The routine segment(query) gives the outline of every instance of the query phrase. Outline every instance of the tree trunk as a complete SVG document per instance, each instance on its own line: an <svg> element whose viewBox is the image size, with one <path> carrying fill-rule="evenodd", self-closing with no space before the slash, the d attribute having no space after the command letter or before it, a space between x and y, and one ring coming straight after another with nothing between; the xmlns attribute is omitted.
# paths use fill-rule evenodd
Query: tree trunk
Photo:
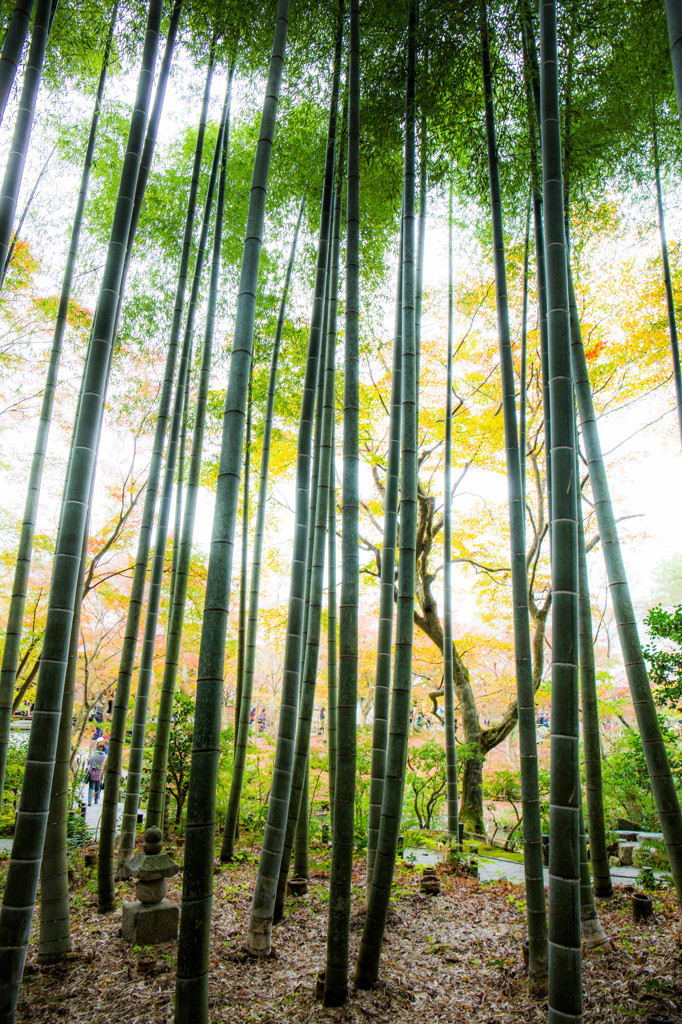
<svg viewBox="0 0 682 1024"><path fill-rule="evenodd" d="M541 363L547 493L548 506L551 507L551 423L547 321L547 295L544 229L542 218L542 188L539 169L538 144L541 117L540 104L540 76L531 16L527 0L522 0L521 11L522 44L528 125L534 236L535 242L536 280Z"/></svg>

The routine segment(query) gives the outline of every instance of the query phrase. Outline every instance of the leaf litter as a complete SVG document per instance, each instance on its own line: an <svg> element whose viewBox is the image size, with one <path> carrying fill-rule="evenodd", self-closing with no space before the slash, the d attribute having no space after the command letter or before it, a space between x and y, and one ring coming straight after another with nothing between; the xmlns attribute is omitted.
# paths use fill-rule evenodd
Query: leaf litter
<svg viewBox="0 0 682 1024"><path fill-rule="evenodd" d="M439 1024L521 1024L547 1020L546 998L530 993L521 955L525 924L524 887L508 881L483 882L439 868L441 895L432 897L419 892L420 871L398 865L383 949L379 983L369 992L351 987L347 1004L338 1008L325 1008L315 995L317 976L324 969L329 872L312 871L308 895L287 898L284 920L273 928L274 956L255 960L244 953L255 870L253 859L216 869L210 955L209 1005L212 1024ZM72 888L72 952L58 965L37 964L37 920L34 925L16 1017L17 1024L113 1024L165 1024L173 1019L176 943L148 947L130 946L121 936L121 910L105 915L97 914L94 872L77 873ZM633 924L628 894L617 888L612 899L598 901L602 925L614 944L612 950L586 953L583 963L584 1007L586 1024L632 1024L654 1020L682 1024L682 935L674 889L654 893L654 913L648 924ZM361 936L364 907L364 864L358 861L354 870L350 935L351 976ZM181 904L181 880L170 881L168 898ZM135 899L132 883L119 884L120 901Z"/></svg>

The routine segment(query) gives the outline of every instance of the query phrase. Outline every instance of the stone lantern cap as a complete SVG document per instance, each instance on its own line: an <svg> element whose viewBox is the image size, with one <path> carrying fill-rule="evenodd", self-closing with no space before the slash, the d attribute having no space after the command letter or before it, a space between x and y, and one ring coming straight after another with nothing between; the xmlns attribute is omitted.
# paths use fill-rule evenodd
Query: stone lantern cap
<svg viewBox="0 0 682 1024"><path fill-rule="evenodd" d="M162 852L162 834L160 828L152 827L145 831L143 841L143 852L135 855L129 863L130 874L141 881L150 881L170 877L176 874L180 868L167 853Z"/></svg>

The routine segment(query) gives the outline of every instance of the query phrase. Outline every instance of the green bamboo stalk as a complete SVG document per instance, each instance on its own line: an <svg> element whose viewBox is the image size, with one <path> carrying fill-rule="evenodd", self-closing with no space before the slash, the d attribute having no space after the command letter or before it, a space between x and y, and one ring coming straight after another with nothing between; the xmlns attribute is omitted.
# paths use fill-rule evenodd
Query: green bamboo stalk
<svg viewBox="0 0 682 1024"><path fill-rule="evenodd" d="M165 559L168 527L185 381L181 379L176 390L176 406L172 433L169 438L151 570L132 733L126 790L117 862L117 875L123 875L134 848L148 702L153 672L153 665ZM201 380L195 423L203 430L210 372L218 293L230 126L230 110L234 64L229 71L223 111L220 174L217 194L211 269L208 293L208 302L201 355ZM158 823L162 821L165 773L155 779L155 794L160 798L157 809ZM167 751L168 738L163 738L163 729L159 741L159 751ZM169 720L172 713L172 699L167 710Z"/></svg>
<svg viewBox="0 0 682 1024"><path fill-rule="evenodd" d="M297 720L305 589L311 449L315 393L322 324L324 316L324 298L332 206L336 104L332 96L330 111L312 313L298 433L295 520L292 563L278 735L273 776L263 843L252 904L246 948L255 955L267 954L270 949L271 926L288 811L292 763Z"/></svg>
<svg viewBox="0 0 682 1024"><path fill-rule="evenodd" d="M519 378L519 455L521 474L523 519L525 532L526 487L526 457L527 435L527 323L529 268L530 218L532 194L532 189L529 194L527 206L524 251L523 276L522 314L521 323L521 352Z"/></svg>
<svg viewBox="0 0 682 1024"><path fill-rule="evenodd" d="M682 3L678 0L665 0L665 6L668 25L672 66L680 127L682 131Z"/></svg>
<svg viewBox="0 0 682 1024"><path fill-rule="evenodd" d="M308 879L310 874L309 863L309 830L310 808L310 767L308 758L304 775L304 781L301 796L294 843L294 877L298 879Z"/></svg>
<svg viewBox="0 0 682 1024"><path fill-rule="evenodd" d="M328 696L327 719L328 761L329 796L330 818L333 824L333 810L335 797L338 738L337 694L338 690L337 657L337 588L336 525L335 424L332 422L332 456L330 468L328 511L328 567L327 574L328 588L327 663L327 682Z"/></svg>
<svg viewBox="0 0 682 1024"><path fill-rule="evenodd" d="M613 893L606 842L601 769L601 748L596 683L591 607L584 532L583 516L579 510L578 521L580 684L585 774L586 805L590 839L590 855L595 895L609 898ZM579 479L579 465L576 457L576 478Z"/></svg>
<svg viewBox="0 0 682 1024"><path fill-rule="evenodd" d="M309 486L308 519L309 525L307 539L305 582L303 605L303 624L301 638L301 662L299 676L299 720L300 717L301 681L306 655L308 624L310 612L310 594L313 569L313 555L319 474L320 442L322 427L323 399L325 364L324 354L326 342L328 309L331 243L328 249L325 279L324 311L321 329L321 341L320 345L321 357L318 362L312 448L312 461Z"/></svg>
<svg viewBox="0 0 682 1024"><path fill-rule="evenodd" d="M9 249L13 223L20 189L42 74L42 70L49 33L51 9L51 0L37 0L31 39L17 115L0 193L0 267L4 267Z"/></svg>
<svg viewBox="0 0 682 1024"><path fill-rule="evenodd" d="M417 370L417 404L419 407L419 389L421 358L421 340L424 262L426 230L427 204L427 170L428 148L427 118L424 97L420 99L421 110L420 127L419 184L419 209L415 280L415 339L417 358L416 366ZM424 75L428 79L428 68L425 66Z"/></svg>
<svg viewBox="0 0 682 1024"><path fill-rule="evenodd" d="M682 369L680 363L680 357L678 335L670 269L666 233L657 136L655 106L652 99L652 128L654 163L658 222L660 238L663 276L666 299L666 305L670 337L673 374L679 432L682 443Z"/></svg>
<svg viewBox="0 0 682 1024"><path fill-rule="evenodd" d="M443 632L443 678L446 763L447 819L448 830L459 846L459 833L454 702L452 607L452 452L453 384L454 311L453 236L453 176L451 170L449 190L448 229L448 326L444 463L443 559L444 563Z"/></svg>
<svg viewBox="0 0 682 1024"><path fill-rule="evenodd" d="M389 740L387 754L380 829L375 862L356 970L356 985L365 989L377 980L396 854L401 815L409 728L412 663L417 507L418 437L415 325L415 105L417 1L410 4L408 35L405 143L405 163L403 193L403 294L402 433L400 528L397 623Z"/></svg>
<svg viewBox="0 0 682 1024"><path fill-rule="evenodd" d="M63 695L46 833L40 872L40 930L38 958L41 963L59 963L71 949L67 833L68 801L72 738L72 726L82 607L87 565L89 531L95 480L93 473L88 502L88 512L81 551L76 601L74 609Z"/></svg>
<svg viewBox="0 0 682 1024"><path fill-rule="evenodd" d="M578 776L579 721L578 712L578 634L577 490L575 476L575 442L569 335L567 280L557 68L555 0L542 0L540 11L541 57L541 127L551 414L551 527L553 624L550 811L549 926L549 1022L555 1024L582 1021L582 991L579 883L580 871L579 840L580 793L576 783Z"/></svg>
<svg viewBox="0 0 682 1024"><path fill-rule="evenodd" d="M4 265L0 273L0 289L4 281L10 265L11 265L17 241L20 236L24 222L32 204L42 179L46 173L50 162L56 150L56 145L48 155L36 179L30 194L24 206L17 225L12 234L11 242L9 247Z"/></svg>
<svg viewBox="0 0 682 1024"><path fill-rule="evenodd" d="M299 846L299 824L307 814L306 792L308 785L310 738L316 686L321 625L324 564L328 510L330 470L332 459L332 433L334 413L335 375L335 353L337 326L337 302L340 246L341 190L339 180L335 197L332 246L330 251L327 303L328 308L324 358L320 360L323 370L318 404L322 411L318 444L316 503L312 525L313 546L310 556L310 582L304 663L301 675L298 716L288 814L273 916L275 922L282 917L287 878L293 845ZM340 69L340 45L338 51Z"/></svg>
<svg viewBox="0 0 682 1024"><path fill-rule="evenodd" d="M19 542L0 675L0 803L3 793L13 694L19 657L20 642L40 490L64 335L66 327L69 301L75 268L92 161L118 6L117 0L112 13L90 128L62 284L58 309L30 471Z"/></svg>
<svg viewBox="0 0 682 1024"><path fill-rule="evenodd" d="M114 699L101 821L98 863L98 908L101 913L115 909L114 858L118 796L131 684L141 616L164 446L183 311L201 166L201 159L214 61L212 51L202 103L182 247L173 318L167 351L141 522L123 643Z"/></svg>
<svg viewBox="0 0 682 1024"><path fill-rule="evenodd" d="M0 1022L11 1022L18 997L34 905L45 832L69 644L87 508L106 385L124 250L130 224L131 204L137 178L157 50L162 0L150 0L144 51L108 251L86 367L80 414L75 429L74 454L65 490L58 535L42 657L16 828L0 920Z"/></svg>
<svg viewBox="0 0 682 1024"><path fill-rule="evenodd" d="M200 483L203 442L210 373L210 360L202 354L200 374L189 463L184 515L178 543L178 557L168 625L164 671L161 688L150 780L147 824L160 826L163 813L166 782L168 750L189 577L196 510ZM179 382L184 378L188 383L195 315L198 302L214 194L221 162L228 106L224 103L207 190L183 341L179 377Z"/></svg>
<svg viewBox="0 0 682 1024"><path fill-rule="evenodd" d="M16 0L4 39L0 60L0 123L1 123L23 49L35 0Z"/></svg>
<svg viewBox="0 0 682 1024"><path fill-rule="evenodd" d="M306 202L306 195L301 202L285 277L272 351L264 420L262 447L252 560L244 682L237 731L234 762L221 850L221 860L225 862L231 860L233 855L247 752L249 721L255 667L258 608L267 499L267 490L279 353L281 345L287 301L295 259L297 243Z"/></svg>
<svg viewBox="0 0 682 1024"><path fill-rule="evenodd" d="M234 538L237 511L246 396L252 353L255 307L269 169L288 24L289 0L278 0L272 52L252 180L223 425L223 432L199 662L196 708L188 802L182 908L180 926L176 991L176 1024L204 1024L208 1019L208 961L213 875L213 851L215 835L215 800L220 742L220 714L222 699L224 656Z"/></svg>
<svg viewBox="0 0 682 1024"><path fill-rule="evenodd" d="M184 397L176 474L175 508L171 570L169 623L171 617L175 591L183 516L184 473L189 405L190 389L190 375L186 374ZM191 364L191 353L188 363Z"/></svg>
<svg viewBox="0 0 682 1024"><path fill-rule="evenodd" d="M569 265L569 288L571 319L571 354L582 439L586 456L609 589L627 676L653 795L679 901L682 902L682 817L676 789L671 773L642 652L618 535L599 438L571 273Z"/></svg>
<svg viewBox="0 0 682 1024"><path fill-rule="evenodd" d="M389 442L384 499L384 528L381 559L379 614L375 677L370 785L369 799L366 878L368 887L371 882L380 824L388 733L393 632L396 547L398 518L401 420L401 401L403 250L401 226L398 269L392 364L389 424Z"/></svg>
<svg viewBox="0 0 682 1024"><path fill-rule="evenodd" d="M611 944L608 936L604 930L595 903L587 852L587 847L583 809L581 804L580 817L580 901L581 933L583 942L588 950Z"/></svg>
<svg viewBox="0 0 682 1024"><path fill-rule="evenodd" d="M249 380L244 458L241 551L241 564L239 598L238 637L238 655L236 676L234 748L236 749L237 737L236 725L239 720L243 689L246 646L247 612L249 499L250 466L252 423L252 398L253 368L252 366Z"/></svg>
<svg viewBox="0 0 682 1024"><path fill-rule="evenodd" d="M549 367L547 321L547 296L544 229L542 219L542 190L538 152L538 136L540 132L540 108L539 69L531 20L527 1L523 0L521 7L522 44L528 125L534 236L535 245L536 281L542 384L542 393L545 445L545 457L548 507L551 508L551 416L549 386Z"/></svg>
<svg viewBox="0 0 682 1024"><path fill-rule="evenodd" d="M537 750L535 728L535 708L529 623L528 590L525 549L525 522L524 493L515 401L515 378L510 331L503 219L495 120L486 0L482 0L480 7L481 42L495 280L508 494L515 658L524 834L524 870L527 904L527 919L529 942L529 980L532 987L545 985L547 978L547 928L544 889Z"/></svg>
<svg viewBox="0 0 682 1024"><path fill-rule="evenodd" d="M359 561L358 525L359 521L359 403L360 285L360 1L351 0L348 76L348 137L347 160L345 325L344 370L342 508L340 625L337 703L337 758L325 977L324 1006L338 1006L346 1002L348 988L349 938L354 836L354 804L356 777Z"/></svg>

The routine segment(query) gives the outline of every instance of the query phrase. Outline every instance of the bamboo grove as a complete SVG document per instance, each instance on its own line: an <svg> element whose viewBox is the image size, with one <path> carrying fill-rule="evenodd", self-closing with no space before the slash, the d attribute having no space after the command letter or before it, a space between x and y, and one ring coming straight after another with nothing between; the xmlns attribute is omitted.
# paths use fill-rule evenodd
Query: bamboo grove
<svg viewBox="0 0 682 1024"><path fill-rule="evenodd" d="M127 877L142 803L148 824L163 825L165 780L209 417L221 406L213 521L201 612L175 995L176 1021L207 1021L214 857L230 862L236 856L256 658L271 461L278 442L276 402L295 363L297 383L286 397L298 426L293 464L294 525L287 546L288 599L275 757L246 947L253 958L271 954L273 928L286 912L286 881L306 833L310 739L325 621L332 849L324 1004L335 1007L378 980L400 830L411 714L415 631L420 629L439 651L447 758L447 830L478 825L482 758L519 726L530 986L548 991L549 1021L582 1021L581 945L606 942L593 898L611 893L601 793L599 735L583 516L589 490L633 706L678 898L682 899L682 817L643 658L604 464L578 302L572 217L614 182L647 180L655 185L673 379L682 424L675 302L666 236L663 187L680 168L682 108L682 6L678 0L616 4L440 1L216 4L207 0L115 0L84 13L70 0L1 5L0 114L7 144L0 202L0 261L5 289L11 291L34 114L41 95L74 87L68 76L89 81L94 100L39 416L5 634L0 683L0 789L3 783L20 664L33 543L62 349L78 276L79 246L111 68L137 82L119 173L99 207L102 254L70 437L28 746L0 922L0 1022L14 1021L34 912L40 916L39 960L56 963L71 950L66 838L74 698L99 449L118 365L130 354L129 275L151 273L139 244L172 202L154 175L168 76L190 76L194 122L187 171L174 179L180 229L165 242L174 259L153 438L118 663L98 854L98 913L118 907L116 880ZM508 503L516 695L501 720L481 727L466 666L453 638L451 569L456 326L452 296L456 200L489 214ZM447 197L450 292L447 309L444 508L437 522L423 478L426 459L424 276L429 202ZM363 544L372 553L380 586L364 924L356 963L349 947ZM361 459L363 367L375 357L364 311L388 266L395 272L390 388L381 398L389 426L387 458L372 469L383 504L382 540L371 547L364 539ZM226 819L218 829L216 802L227 641L235 577L241 587L233 769ZM543 881L535 717L551 608L551 757L548 902ZM525 246L521 359L510 327L509 238L522 225ZM539 426L531 444L526 323L530 288L537 297ZM140 785L152 682L162 677L148 796ZM444 622L439 621L428 561L435 535L444 541ZM295 290L311 289L307 321L295 343L285 329ZM459 705L466 744L478 753L466 763L458 793L454 704ZM534 579L544 535L551 557L551 590L539 599ZM238 98L257 93L263 100L244 143ZM526 490L530 455L543 478L536 515ZM586 795L583 809L579 754L581 714L584 728ZM116 811L124 759L127 779L120 835ZM267 245L271 230L280 238L280 276ZM256 421L261 431L259 472L251 458ZM218 80L225 88L217 124L212 116ZM236 228L227 212L236 193L242 202ZM159 673L156 643L165 622L165 652ZM255 522L249 566L249 517Z"/></svg>

